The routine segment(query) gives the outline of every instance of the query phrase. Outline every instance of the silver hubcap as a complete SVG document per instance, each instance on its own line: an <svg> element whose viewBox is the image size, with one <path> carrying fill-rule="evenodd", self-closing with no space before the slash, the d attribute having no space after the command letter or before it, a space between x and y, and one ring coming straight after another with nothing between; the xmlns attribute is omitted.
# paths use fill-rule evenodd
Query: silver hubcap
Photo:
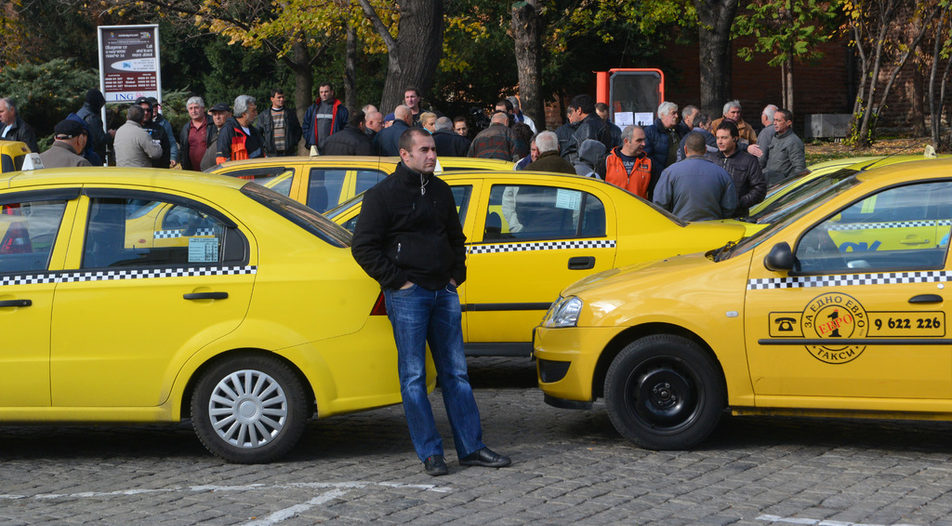
<svg viewBox="0 0 952 526"><path fill-rule="evenodd" d="M284 391L276 380L263 372L255 370L236 371L221 379L215 386L211 394L208 407L211 424L220 438L232 445L245 448L254 448L264 446L276 438L286 424L288 413L288 402Z"/></svg>

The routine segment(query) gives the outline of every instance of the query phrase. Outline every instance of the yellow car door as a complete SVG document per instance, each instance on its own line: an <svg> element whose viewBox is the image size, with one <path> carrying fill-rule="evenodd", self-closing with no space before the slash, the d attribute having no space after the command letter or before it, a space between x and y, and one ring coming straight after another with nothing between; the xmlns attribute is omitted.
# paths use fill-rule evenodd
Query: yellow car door
<svg viewBox="0 0 952 526"><path fill-rule="evenodd" d="M256 269L253 239L222 211L192 196L117 188L85 188L63 274L52 308L50 367L52 405L62 407L152 407L165 401L175 373L173 366L208 343L234 330L241 322L249 305ZM127 244L126 230L135 220L129 218L146 201L201 221L201 232L180 229L174 243L143 247Z"/></svg>
<svg viewBox="0 0 952 526"><path fill-rule="evenodd" d="M50 405L49 346L50 318L58 273L57 269L61 267L69 234L69 226L75 211L79 188L66 190L0 193L0 331L3 343L0 347L0 360L4 374L3 387L0 391L0 407L41 407Z"/></svg>
<svg viewBox="0 0 952 526"><path fill-rule="evenodd" d="M947 238L952 217L952 182L929 182L892 187L861 199L839 211L801 229L789 228L753 252L745 309L749 366L753 389L759 405L861 409L870 408L877 398L920 400L922 410L936 410L925 401L952 398L952 346L948 345L947 273L947 242L920 246L886 241L862 251L836 244L838 236L859 216L868 227L852 230L884 240L902 240L909 235L909 222L931 224L929 238ZM765 267L765 256L783 241L792 246L797 266L789 277Z"/></svg>
<svg viewBox="0 0 952 526"><path fill-rule="evenodd" d="M474 216L474 229L467 248L468 277L464 307L467 319L466 338L472 352L478 352L481 345L494 352L529 353L531 332L562 288L586 275L614 267L616 236L614 210L608 195L595 186L579 184L570 178L538 178L508 175L504 178L488 179Z"/></svg>

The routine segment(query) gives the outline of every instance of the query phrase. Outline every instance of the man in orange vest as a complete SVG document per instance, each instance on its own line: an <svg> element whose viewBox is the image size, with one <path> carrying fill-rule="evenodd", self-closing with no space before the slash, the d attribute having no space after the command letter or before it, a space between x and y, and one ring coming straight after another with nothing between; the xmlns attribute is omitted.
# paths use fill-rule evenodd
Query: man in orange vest
<svg viewBox="0 0 952 526"><path fill-rule="evenodd" d="M651 179L651 160L645 153L645 146L646 138L644 130L641 126L629 125L622 132L622 146L613 148L605 158L603 162L598 163L596 171L604 180L643 198L649 199L648 190Z"/></svg>
<svg viewBox="0 0 952 526"><path fill-rule="evenodd" d="M215 162L219 164L230 160L240 160L261 157L265 156L263 139L258 129L253 126L257 115L255 98L247 95L239 95L234 102L234 116L226 121L219 134L217 145L218 149Z"/></svg>

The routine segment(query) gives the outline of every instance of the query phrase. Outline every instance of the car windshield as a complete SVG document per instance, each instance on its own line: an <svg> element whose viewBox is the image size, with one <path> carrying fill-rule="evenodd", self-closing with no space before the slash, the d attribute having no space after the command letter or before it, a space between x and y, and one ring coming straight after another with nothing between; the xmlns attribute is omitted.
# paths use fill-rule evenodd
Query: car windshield
<svg viewBox="0 0 952 526"><path fill-rule="evenodd" d="M342 248L350 246L352 241L351 233L332 222L317 212L291 199L263 186L249 182L240 188L242 193L277 213L288 220L329 243Z"/></svg>
<svg viewBox="0 0 952 526"><path fill-rule="evenodd" d="M834 185L819 189L811 195L797 202L792 203L790 207L783 210L783 214L778 214L775 221L765 228L747 237L743 238L735 244L726 246L714 254L716 260L724 259L741 254L757 246L773 234L837 195L860 183L854 174L849 177L841 180Z"/></svg>
<svg viewBox="0 0 952 526"><path fill-rule="evenodd" d="M811 199L815 195L832 187L859 172L849 168L844 168L816 178L799 185L772 202L756 213L750 216L749 221L761 224L769 224L782 220L790 210L797 208L802 203Z"/></svg>

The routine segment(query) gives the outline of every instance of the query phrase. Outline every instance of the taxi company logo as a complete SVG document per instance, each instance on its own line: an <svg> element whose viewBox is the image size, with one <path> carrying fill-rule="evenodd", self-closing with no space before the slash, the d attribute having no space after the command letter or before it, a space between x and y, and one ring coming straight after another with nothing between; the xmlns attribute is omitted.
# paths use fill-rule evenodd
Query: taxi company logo
<svg viewBox="0 0 952 526"><path fill-rule="evenodd" d="M806 345L806 349L817 359L830 364L841 364L849 362L859 357L865 349L865 345L847 344L837 345L834 340L841 339L845 340L865 338L868 331L868 317L866 311L856 299L846 294L833 292L820 295L812 299L802 314L801 324L804 338L828 340L821 345Z"/></svg>

